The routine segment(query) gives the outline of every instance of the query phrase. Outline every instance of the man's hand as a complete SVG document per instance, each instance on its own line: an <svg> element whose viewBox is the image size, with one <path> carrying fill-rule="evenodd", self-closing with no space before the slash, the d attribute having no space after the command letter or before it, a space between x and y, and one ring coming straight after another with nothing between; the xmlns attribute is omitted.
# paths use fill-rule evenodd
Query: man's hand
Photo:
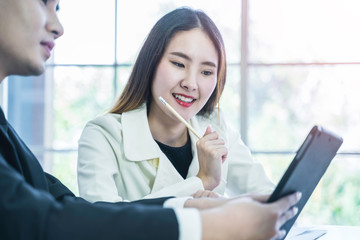
<svg viewBox="0 0 360 240"><path fill-rule="evenodd" d="M270 204L255 200L255 198L243 196L235 199L229 199L220 206L200 211L202 222L203 231L202 232L202 239L241 239L261 240L272 239L280 239L286 234L280 228L284 223L296 215L299 210L294 205L298 202L301 197L301 193L294 193Z"/></svg>
<svg viewBox="0 0 360 240"><path fill-rule="evenodd" d="M265 203L269 197L271 195L265 194L253 193L249 193L240 195L233 198L228 198L221 195L215 192L207 190L199 190L195 193L191 195L195 198L194 199L190 199L185 202L184 207L188 208L207 209L221 206L229 202L230 201L232 201L240 199L245 199L249 200L250 199L261 203Z"/></svg>

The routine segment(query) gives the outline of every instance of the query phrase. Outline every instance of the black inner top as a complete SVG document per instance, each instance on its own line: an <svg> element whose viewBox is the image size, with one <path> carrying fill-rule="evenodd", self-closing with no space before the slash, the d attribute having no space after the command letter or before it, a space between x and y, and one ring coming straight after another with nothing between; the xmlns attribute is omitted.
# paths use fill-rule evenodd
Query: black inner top
<svg viewBox="0 0 360 240"><path fill-rule="evenodd" d="M155 140L164 154L165 154L176 169L184 179L185 179L188 173L188 170L192 160L192 154L190 137L187 142L184 146L180 147L174 147L166 145L156 140Z"/></svg>

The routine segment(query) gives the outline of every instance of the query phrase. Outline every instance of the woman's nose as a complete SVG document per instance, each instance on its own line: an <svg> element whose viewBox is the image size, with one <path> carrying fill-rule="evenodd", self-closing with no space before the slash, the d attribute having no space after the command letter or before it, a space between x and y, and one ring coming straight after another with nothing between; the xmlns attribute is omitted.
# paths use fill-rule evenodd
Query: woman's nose
<svg viewBox="0 0 360 240"><path fill-rule="evenodd" d="M193 91L197 89L197 79L196 74L192 73L190 74L189 74L182 80L180 84L182 88L186 89L188 91Z"/></svg>

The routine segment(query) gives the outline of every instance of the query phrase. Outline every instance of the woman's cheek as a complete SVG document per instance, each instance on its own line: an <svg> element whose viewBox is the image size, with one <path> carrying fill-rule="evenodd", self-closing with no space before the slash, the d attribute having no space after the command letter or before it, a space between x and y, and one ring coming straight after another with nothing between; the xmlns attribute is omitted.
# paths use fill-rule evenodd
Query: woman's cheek
<svg viewBox="0 0 360 240"><path fill-rule="evenodd" d="M206 90L208 97L209 98L215 89L217 81L216 82L216 78L214 79L209 83L211 84L207 84L206 88L205 86Z"/></svg>

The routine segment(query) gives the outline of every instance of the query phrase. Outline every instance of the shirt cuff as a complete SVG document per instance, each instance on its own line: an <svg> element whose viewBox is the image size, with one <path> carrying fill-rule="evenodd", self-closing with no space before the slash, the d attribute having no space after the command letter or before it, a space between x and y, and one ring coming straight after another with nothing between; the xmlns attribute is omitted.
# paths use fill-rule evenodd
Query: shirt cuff
<svg viewBox="0 0 360 240"><path fill-rule="evenodd" d="M198 210L194 208L188 208L186 209L174 209L178 221L179 227L179 240L201 240L202 233L201 220L200 214Z"/></svg>
<svg viewBox="0 0 360 240"><path fill-rule="evenodd" d="M172 208L176 209L179 208L183 208L185 203L188 199L194 199L191 197L181 197L177 198L171 198L165 201L163 205L163 207L168 208Z"/></svg>
<svg viewBox="0 0 360 240"><path fill-rule="evenodd" d="M184 205L187 200L193 197L182 197L180 198L171 198L165 201L163 205L166 208L173 208L175 212L178 221L179 229L179 240L201 240L202 231L201 220L200 214L198 210L194 208L188 208L184 209Z"/></svg>

